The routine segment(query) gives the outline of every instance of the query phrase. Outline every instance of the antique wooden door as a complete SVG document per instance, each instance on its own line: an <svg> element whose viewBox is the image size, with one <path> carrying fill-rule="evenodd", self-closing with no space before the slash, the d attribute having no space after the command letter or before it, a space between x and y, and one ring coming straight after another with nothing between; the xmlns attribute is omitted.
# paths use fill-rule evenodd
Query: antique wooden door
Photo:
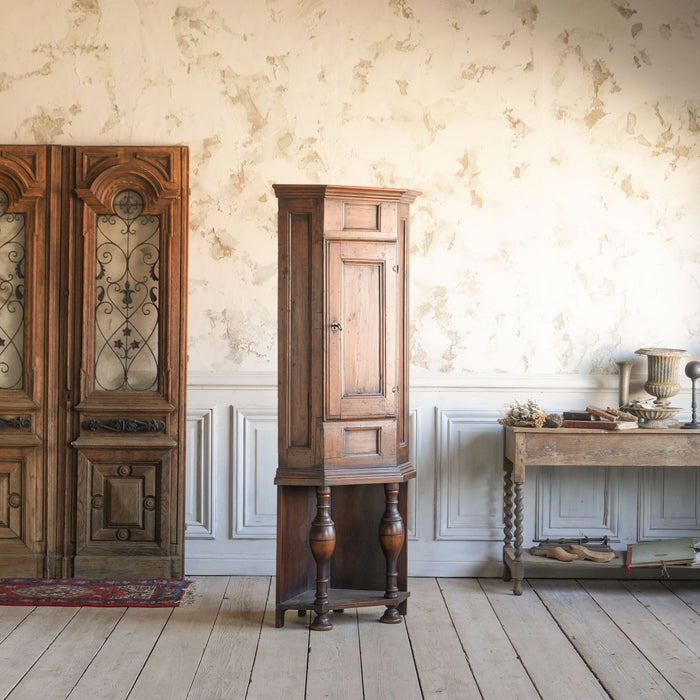
<svg viewBox="0 0 700 700"><path fill-rule="evenodd" d="M56 502L46 496L57 491L56 436L56 412L59 396L55 380L57 356L49 350L55 346L58 324L58 295L49 291L58 288L57 268L49 264L56 251L58 225L52 195L60 174L60 148L4 146L0 148L0 576L37 577L53 564L50 559L57 533L46 526L56 520Z"/></svg>
<svg viewBox="0 0 700 700"><path fill-rule="evenodd" d="M56 164L44 187L48 224L25 208L26 267L31 262L33 274L25 279L25 319L23 357L30 378L7 392L32 391L33 416L13 430L26 444L0 443L0 464L7 464L4 489L17 501L17 474L23 474L25 495L20 517L8 506L6 520L28 523L22 532L35 533L31 545L46 558L31 574L115 578L183 576L183 557L185 310L187 191L187 151L183 148L74 147L61 149L37 147L50 164ZM22 210L9 174L0 184L12 202L11 215ZM0 226L10 235L12 221L7 213ZM20 468L18 459L26 453L27 466ZM38 185L33 191L36 202L42 202Z"/></svg>

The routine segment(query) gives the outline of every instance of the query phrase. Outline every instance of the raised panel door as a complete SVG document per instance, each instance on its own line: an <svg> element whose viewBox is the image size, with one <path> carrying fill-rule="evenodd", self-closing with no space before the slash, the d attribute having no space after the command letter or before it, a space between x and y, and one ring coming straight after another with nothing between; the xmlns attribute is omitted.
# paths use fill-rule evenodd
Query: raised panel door
<svg viewBox="0 0 700 700"><path fill-rule="evenodd" d="M399 273L396 242L376 241L329 241L327 245L326 338L327 355L326 418L346 420L380 417L393 417L397 416L399 387L397 380L397 301Z"/></svg>

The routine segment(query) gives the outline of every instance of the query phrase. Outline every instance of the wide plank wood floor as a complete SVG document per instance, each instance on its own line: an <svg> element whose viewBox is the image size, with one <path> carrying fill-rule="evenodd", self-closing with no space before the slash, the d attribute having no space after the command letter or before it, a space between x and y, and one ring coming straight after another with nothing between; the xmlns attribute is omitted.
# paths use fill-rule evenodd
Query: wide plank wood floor
<svg viewBox="0 0 700 700"><path fill-rule="evenodd" d="M498 579L411 578L408 615L402 625L378 624L381 608L366 608L333 615L334 631L309 632L307 618L288 611L284 629L274 629L274 579L270 577L195 577L196 589L192 602L174 609L23 607L0 606L0 697L15 700L70 700L295 699L343 698L368 700L549 698L559 700L574 698L700 698L700 586L699 582L528 580L521 597L513 597L510 585Z"/></svg>

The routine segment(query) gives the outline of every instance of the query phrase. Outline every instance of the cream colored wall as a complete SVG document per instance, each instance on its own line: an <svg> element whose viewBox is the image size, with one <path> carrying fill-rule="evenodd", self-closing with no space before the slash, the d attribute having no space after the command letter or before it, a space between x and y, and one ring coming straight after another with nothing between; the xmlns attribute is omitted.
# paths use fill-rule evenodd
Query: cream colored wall
<svg viewBox="0 0 700 700"><path fill-rule="evenodd" d="M540 0L189 0L0 0L4 27L0 49L0 143L187 144L191 150L191 213L189 303L190 370L194 372L274 372L276 361L276 203L270 184L300 182L410 187L424 192L414 208L412 258L412 355L414 375L581 373L614 371L613 359L644 345L684 346L699 356L700 212L700 4L695 0Z"/></svg>

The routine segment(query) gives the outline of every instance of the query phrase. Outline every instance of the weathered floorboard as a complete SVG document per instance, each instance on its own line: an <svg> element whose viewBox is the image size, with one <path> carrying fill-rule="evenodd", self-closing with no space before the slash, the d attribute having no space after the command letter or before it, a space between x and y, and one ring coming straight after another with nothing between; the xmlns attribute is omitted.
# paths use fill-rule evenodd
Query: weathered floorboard
<svg viewBox="0 0 700 700"><path fill-rule="evenodd" d="M586 581L583 586L598 604L644 655L647 659L653 659L655 668L662 673L666 680L682 697L687 698L700 695L700 662L695 654L668 629L638 600L619 581Z"/></svg>
<svg viewBox="0 0 700 700"><path fill-rule="evenodd" d="M41 657L37 661L14 689L10 695L13 700L34 700L38 698L49 700L64 700L88 667L125 612L125 608L109 608L103 609L87 607L73 609L76 613Z"/></svg>
<svg viewBox="0 0 700 700"><path fill-rule="evenodd" d="M482 695L486 699L500 700L507 697L528 698L540 698L479 583L477 579L440 579L439 581L455 627Z"/></svg>
<svg viewBox="0 0 700 700"><path fill-rule="evenodd" d="M284 628L274 628L275 610L275 587L274 580L270 587L257 652L248 690L247 700L298 700L305 698L306 675L309 640L308 617L299 618L295 612L287 613ZM332 631L313 633L323 635L332 634Z"/></svg>
<svg viewBox="0 0 700 700"><path fill-rule="evenodd" d="M363 679L366 698L401 698L401 700L419 700L422 696L406 627L403 623L397 624L384 624L379 622L379 618L383 612L383 608L360 608L358 612Z"/></svg>
<svg viewBox="0 0 700 700"><path fill-rule="evenodd" d="M109 698L115 700L127 697L137 677L138 677L172 612L172 608L129 608L68 697L72 700L93 700L97 698Z"/></svg>
<svg viewBox="0 0 700 700"><path fill-rule="evenodd" d="M674 595L669 596L668 590L662 583L653 581L633 581L624 583L627 588L657 619L683 642L696 656L700 657L700 617L693 615L687 604Z"/></svg>
<svg viewBox="0 0 700 700"><path fill-rule="evenodd" d="M480 583L515 649L542 698L556 700L563 698L579 698L589 700L609 697L552 617L548 613L542 602L525 582L521 596L513 596L511 584L495 579L480 579Z"/></svg>
<svg viewBox="0 0 700 700"><path fill-rule="evenodd" d="M267 599L270 591L270 579L265 577L232 577L229 581L219 613L188 696L192 699L209 700L245 697L254 662Z"/></svg>
<svg viewBox="0 0 700 700"><path fill-rule="evenodd" d="M34 664L43 654L62 630L78 612L80 608L56 607L44 607L35 609L32 614L27 616L0 645L0 697L5 698Z"/></svg>
<svg viewBox="0 0 700 700"><path fill-rule="evenodd" d="M174 609L166 625L133 688L128 697L132 700L173 700L186 697L210 636L228 581L228 577L197 577L195 581L197 586L196 599L192 605L181 606Z"/></svg>
<svg viewBox="0 0 700 700"><path fill-rule="evenodd" d="M436 579L431 578L411 579L411 596L409 603L408 614L405 619L424 698L460 698L464 700L481 697L475 680L465 654L451 620L449 612Z"/></svg>
<svg viewBox="0 0 700 700"><path fill-rule="evenodd" d="M330 616L335 629L326 633L312 632L309 637L309 649L306 700L317 700L323 698L331 698L335 700L354 700L362 697L362 670L361 666L359 630L357 612L353 609L341 614L337 613ZM307 615L307 623L311 618Z"/></svg>
<svg viewBox="0 0 700 700"><path fill-rule="evenodd" d="M569 580L538 580L530 579L530 583L583 659L600 680L606 691L615 698L657 698L667 700L680 697L649 660L645 658L623 632L616 625L577 581Z"/></svg>

